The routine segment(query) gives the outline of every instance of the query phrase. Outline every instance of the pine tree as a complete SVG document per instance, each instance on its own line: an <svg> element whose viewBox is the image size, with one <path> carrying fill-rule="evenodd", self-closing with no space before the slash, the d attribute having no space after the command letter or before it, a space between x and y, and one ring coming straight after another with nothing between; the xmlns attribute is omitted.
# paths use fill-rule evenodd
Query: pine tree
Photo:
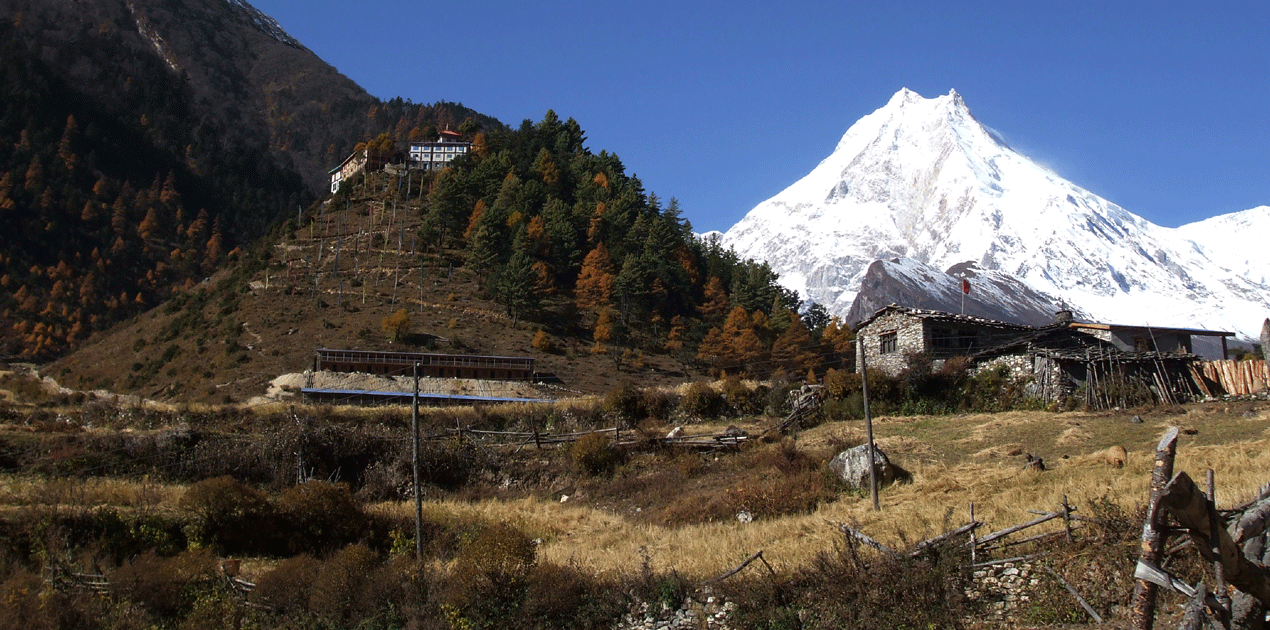
<svg viewBox="0 0 1270 630"><path fill-rule="evenodd" d="M513 320L513 329L517 324L519 319L536 311L540 302L539 296L535 289L535 277L532 258L523 251L516 251L506 265L500 270L492 284L493 291L497 300L503 305L507 313Z"/></svg>

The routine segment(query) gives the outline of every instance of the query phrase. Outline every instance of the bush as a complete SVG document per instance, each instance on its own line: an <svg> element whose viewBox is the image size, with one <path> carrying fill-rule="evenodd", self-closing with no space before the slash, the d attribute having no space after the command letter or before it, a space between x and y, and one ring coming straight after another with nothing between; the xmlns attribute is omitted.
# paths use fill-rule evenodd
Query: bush
<svg viewBox="0 0 1270 630"><path fill-rule="evenodd" d="M609 436L603 433L590 433L573 443L569 452L571 459L580 472L593 476L607 475L612 473L621 462L621 453L614 445Z"/></svg>
<svg viewBox="0 0 1270 630"><path fill-rule="evenodd" d="M724 403L723 396L707 383L701 382L695 382L690 385L680 401L680 411L691 418L706 419L715 418L722 414Z"/></svg>
<svg viewBox="0 0 1270 630"><path fill-rule="evenodd" d="M673 395L656 389L647 389L642 391L639 402L640 414L643 418L650 418L658 420L666 420L675 405Z"/></svg>
<svg viewBox="0 0 1270 630"><path fill-rule="evenodd" d="M547 335L541 328L538 329L531 342L532 347L543 352L550 352L554 349L554 345L549 335Z"/></svg>
<svg viewBox="0 0 1270 630"><path fill-rule="evenodd" d="M173 558L162 558L152 553L138 557L122 566L110 576L110 589L114 596L137 604L160 618L174 618L182 616L188 612L200 591L210 590L219 584L217 564L212 554L205 549L184 552Z"/></svg>
<svg viewBox="0 0 1270 630"><path fill-rule="evenodd" d="M409 334L411 327L411 320L408 313L405 309L401 309L392 315L384 318L381 324L381 327L390 342L394 343L402 339Z"/></svg>
<svg viewBox="0 0 1270 630"><path fill-rule="evenodd" d="M365 530L366 518L358 504L354 500L346 483L331 484L324 481L313 480L303 484L294 486L283 492L276 503L284 528L286 547L290 553L321 553L356 540Z"/></svg>
<svg viewBox="0 0 1270 630"><path fill-rule="evenodd" d="M739 380L725 380L723 395L732 413L737 416L744 416L761 414L766 406L767 387L759 386L751 389Z"/></svg>
<svg viewBox="0 0 1270 630"><path fill-rule="evenodd" d="M365 546L359 544L347 546L321 565L314 582L309 604L310 610L326 620L333 627L345 626L345 621L349 621L360 608L366 596L364 585L367 577L378 564L378 557Z"/></svg>
<svg viewBox="0 0 1270 630"><path fill-rule="evenodd" d="M276 613L284 615L293 615L302 613L308 610L310 598L321 566L319 561L308 555L301 555L286 559L256 580L256 586L250 594L249 600L254 603L271 607Z"/></svg>
<svg viewBox="0 0 1270 630"><path fill-rule="evenodd" d="M485 526L459 554L455 561L455 568L446 598L448 605L479 627L491 627L517 617L530 576L537 563L535 542L513 526L503 523Z"/></svg>
<svg viewBox="0 0 1270 630"><path fill-rule="evenodd" d="M238 482L228 475L195 483L189 488L179 501L178 506L190 513L191 521L185 532L192 546L207 547L222 555L267 551L274 534L275 513L273 507L263 494Z"/></svg>
<svg viewBox="0 0 1270 630"><path fill-rule="evenodd" d="M612 389L605 395L602 405L603 411L607 414L615 416L619 422L623 422L627 426L633 426L639 420L641 395L639 390L629 382L625 382Z"/></svg>

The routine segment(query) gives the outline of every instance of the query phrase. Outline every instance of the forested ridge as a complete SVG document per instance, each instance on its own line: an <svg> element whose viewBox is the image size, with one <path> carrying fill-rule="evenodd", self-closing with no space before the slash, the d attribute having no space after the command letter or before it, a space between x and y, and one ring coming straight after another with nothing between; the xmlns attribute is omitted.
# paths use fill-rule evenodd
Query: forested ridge
<svg viewBox="0 0 1270 630"><path fill-rule="evenodd" d="M615 154L588 150L580 123L549 111L540 122L525 120L515 132L472 134L473 151L451 163L451 168L385 186L385 199L416 200L423 216L418 236L437 254L449 256L479 277L489 297L497 301L514 321L527 318L542 321L573 321L594 343L592 353L669 353L716 371L764 376L783 371L805 374L810 370L837 365L850 350L850 332L816 305L802 305L797 294L782 287L768 265L742 259L715 239L698 239L675 198L666 201L646 190ZM350 186L332 200L334 208L347 207L362 191Z"/></svg>
<svg viewBox="0 0 1270 630"><path fill-rule="evenodd" d="M400 140L464 122L498 130L502 123L455 103L415 104L399 98L380 102L295 43L278 42L246 25L230 4L85 2L40 1L6 5L0 25L0 298L0 354L47 361L74 349L92 334L162 302L173 291L192 286L223 265L236 248L261 237L271 224L317 198L325 184L325 170L347 155L356 141L386 131ZM146 37L161 44L158 55Z"/></svg>

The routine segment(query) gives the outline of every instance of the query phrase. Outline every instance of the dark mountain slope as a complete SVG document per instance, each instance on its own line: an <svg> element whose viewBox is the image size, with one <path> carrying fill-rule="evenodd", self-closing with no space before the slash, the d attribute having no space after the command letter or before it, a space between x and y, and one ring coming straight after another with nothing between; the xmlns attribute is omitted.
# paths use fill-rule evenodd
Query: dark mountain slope
<svg viewBox="0 0 1270 630"><path fill-rule="evenodd" d="M30 0L0 4L0 267L0 355L58 356L96 331L158 303L174 288L191 285L217 269L229 251L261 235L267 226L324 193L327 170L362 140L387 132L400 140L434 126L463 123L501 130L501 123L456 104L418 105L400 100L378 101L284 33L273 21L244 3L214 0Z"/></svg>

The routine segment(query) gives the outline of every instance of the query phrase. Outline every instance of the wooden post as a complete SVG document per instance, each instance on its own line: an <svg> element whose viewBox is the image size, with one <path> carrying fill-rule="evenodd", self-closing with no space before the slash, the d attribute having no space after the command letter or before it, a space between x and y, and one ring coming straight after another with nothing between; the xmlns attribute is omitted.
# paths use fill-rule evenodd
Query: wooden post
<svg viewBox="0 0 1270 630"><path fill-rule="evenodd" d="M416 360L413 365L414 389L412 403L412 438L413 488L415 507L415 522L416 562L422 562L422 512L420 488L419 456L420 438L418 419L419 381L419 364Z"/></svg>
<svg viewBox="0 0 1270 630"><path fill-rule="evenodd" d="M976 528L971 528L970 533L971 566L977 564L977 551ZM972 501L969 507L969 515L971 524L975 522L974 505Z"/></svg>
<svg viewBox="0 0 1270 630"><path fill-rule="evenodd" d="M1071 543L1073 536L1072 537L1071 517L1071 508L1069 504L1067 495L1063 495L1062 506L1062 512L1067 542Z"/></svg>
<svg viewBox="0 0 1270 630"><path fill-rule="evenodd" d="M1164 488L1172 478L1178 433L1178 427L1171 427L1158 443L1151 485L1151 494L1143 529L1140 559L1152 566L1158 566L1162 557L1164 538L1160 498ZM1133 609L1135 630L1151 630L1153 626L1158 586L1139 578L1135 588Z"/></svg>
<svg viewBox="0 0 1270 630"><path fill-rule="evenodd" d="M860 357L861 365L863 408L866 426L867 442L869 449L869 467L871 495L873 510L880 511L875 461L876 457L873 429L870 412L868 393L867 364L867 356L862 339L857 336L857 351Z"/></svg>
<svg viewBox="0 0 1270 630"><path fill-rule="evenodd" d="M1215 580L1215 593L1218 599L1223 604L1224 616L1228 616L1231 609L1229 596L1227 592L1224 570L1220 559L1221 549L1220 539L1215 526L1209 538L1209 546L1215 558L1213 565ZM1215 506L1215 471L1209 467L1206 474L1209 515L1210 523L1220 523Z"/></svg>

